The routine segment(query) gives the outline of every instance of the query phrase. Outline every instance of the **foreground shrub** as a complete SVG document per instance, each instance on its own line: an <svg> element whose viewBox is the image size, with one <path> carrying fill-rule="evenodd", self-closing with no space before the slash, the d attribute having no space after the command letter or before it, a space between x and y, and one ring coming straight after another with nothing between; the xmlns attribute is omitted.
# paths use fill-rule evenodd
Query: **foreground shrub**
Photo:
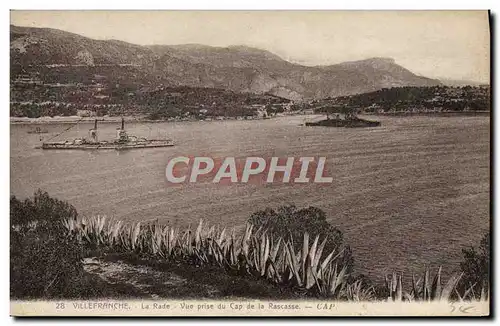
<svg viewBox="0 0 500 326"><path fill-rule="evenodd" d="M37 190L32 198L29 198L22 201L12 195L10 202L10 218L11 226L16 228L21 234L31 228L39 230L46 229L49 231L63 231L62 221L71 218L77 218L77 212L75 208L66 202L52 198L45 192L41 190Z"/></svg>
<svg viewBox="0 0 500 326"><path fill-rule="evenodd" d="M286 287L303 296L327 297L331 299L360 301L373 300L420 301L464 299L486 299L483 295L477 296L469 284L486 284L489 261L489 239L482 241L479 252L466 250L466 266L470 274L462 288L458 285L464 273L450 277L447 281L441 281L441 269L433 276L427 269L422 278L405 284L401 275L394 274L390 279L386 278L385 287L381 292L364 279L349 280L349 261L345 257L345 248L341 232L334 228L325 226L324 212L314 208L299 210L292 206L276 212L268 210L253 216L261 228L248 223L244 232L237 235L220 228L205 226L201 220L196 230L182 230L159 224L124 223L101 216L87 218L78 216L75 209L66 203L49 197L46 193L38 191L33 198L22 201L11 197L11 297L24 299L35 298L79 298L100 297L99 288L94 281L88 278L82 267L83 247L102 248L117 252L131 253L173 261L181 260L196 264L220 266L228 273L264 279L273 284ZM271 216L278 216L278 224L270 220ZM483 282L471 281L469 277L478 277ZM486 271L486 276L476 275L476 271ZM322 236L321 224L329 236ZM317 234L311 237L308 230ZM301 231L298 225L305 225Z"/></svg>
<svg viewBox="0 0 500 326"><path fill-rule="evenodd" d="M461 293L468 290L475 296L477 296L489 292L490 252L490 233L488 232L483 237L480 242L478 249L473 247L462 249L463 256L463 260L460 265L463 275L460 285Z"/></svg>
<svg viewBox="0 0 500 326"><path fill-rule="evenodd" d="M89 295L93 288L81 282L85 280L82 262L82 247L75 239L67 237L62 221L68 219L73 219L77 217L76 210L69 204L52 198L46 193L39 190L35 193L33 198L22 201L13 196L10 201L10 215L11 219L10 240L10 293L12 298L33 299L37 298L76 297L84 295Z"/></svg>
<svg viewBox="0 0 500 326"><path fill-rule="evenodd" d="M282 238L286 241L292 242L295 249L299 250L302 244L300 241L293 243L293 239L301 239L306 231L312 238L319 236L322 238L326 238L326 242L323 254L327 254L335 249L340 249L342 252L339 258L339 264L346 267L346 274L350 275L353 271L353 259L352 252L349 246L344 243L343 233L326 220L326 213L320 209L315 207L311 207L300 209L293 205L280 207L276 210L269 208L253 213L247 222L264 231L276 238Z"/></svg>
<svg viewBox="0 0 500 326"><path fill-rule="evenodd" d="M447 280L441 280L441 269L434 275L428 269L420 279L413 278L410 283L404 282L401 275L394 274L391 278L387 278L385 288L381 291L362 279L350 281L347 268L340 260L341 249L337 248L325 253L327 240L318 236L311 238L306 231L299 240L291 237L289 241L271 235L263 229L258 230L249 223L244 232L238 236L233 232L205 226L201 220L196 230L181 230L157 223L145 225L138 223L125 225L120 221L110 220L102 216L69 220L65 224L69 233L86 245L110 248L114 251L134 253L147 256L154 256L170 261L184 260L199 265L213 265L221 267L229 274L255 277L264 279L276 285L290 288L304 296L324 297L336 300L364 301L372 300L414 301L453 300L460 299L471 300L480 298L459 291L457 284L462 275L453 275Z"/></svg>

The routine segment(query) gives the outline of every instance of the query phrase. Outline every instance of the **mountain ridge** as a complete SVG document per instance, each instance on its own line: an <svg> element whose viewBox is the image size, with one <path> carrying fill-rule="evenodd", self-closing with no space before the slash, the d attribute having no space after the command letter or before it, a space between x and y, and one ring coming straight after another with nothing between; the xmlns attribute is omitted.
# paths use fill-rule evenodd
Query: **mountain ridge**
<svg viewBox="0 0 500 326"><path fill-rule="evenodd" d="M243 45L234 45L226 47L214 47L201 44L151 45L144 46L117 40L96 40L78 34L47 28L22 27L11 25L10 36L11 74L39 67L58 64L70 66L131 65L135 67L133 71L113 71L112 78L126 81L131 84L161 84L173 86L179 86L221 88L243 93L270 94L294 100L314 99L350 95L399 86L433 86L442 84L439 80L418 76L395 62L394 58L371 58L331 65L317 66L306 66L290 62L269 51Z"/></svg>

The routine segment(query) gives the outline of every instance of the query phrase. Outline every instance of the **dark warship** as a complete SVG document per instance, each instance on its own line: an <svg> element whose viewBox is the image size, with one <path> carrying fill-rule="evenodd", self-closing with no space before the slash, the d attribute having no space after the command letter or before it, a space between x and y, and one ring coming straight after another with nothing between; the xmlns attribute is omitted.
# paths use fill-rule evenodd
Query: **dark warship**
<svg viewBox="0 0 500 326"><path fill-rule="evenodd" d="M344 118L341 118L339 114L335 114L332 118L327 112L325 119L319 121L311 122L305 122L305 126L314 126L337 127L353 128L370 127L377 127L382 124L378 121L372 121L359 118L357 116L354 112L348 112L344 114Z"/></svg>
<svg viewBox="0 0 500 326"><path fill-rule="evenodd" d="M39 128L41 127L37 127L33 130L30 130L26 133L31 134L43 134L48 133L48 131L44 129Z"/></svg>
<svg viewBox="0 0 500 326"><path fill-rule="evenodd" d="M147 139L143 137L137 137L132 135L128 135L124 126L124 120L122 117L121 124L121 128L117 128L117 134L116 139L108 141L109 140L98 140L97 118L95 121L94 128L89 130L89 138L79 138L70 140L55 142L44 142L37 148L46 149L96 150L104 150L108 149L121 150L143 148L148 148L167 147L174 146L173 140L167 139Z"/></svg>

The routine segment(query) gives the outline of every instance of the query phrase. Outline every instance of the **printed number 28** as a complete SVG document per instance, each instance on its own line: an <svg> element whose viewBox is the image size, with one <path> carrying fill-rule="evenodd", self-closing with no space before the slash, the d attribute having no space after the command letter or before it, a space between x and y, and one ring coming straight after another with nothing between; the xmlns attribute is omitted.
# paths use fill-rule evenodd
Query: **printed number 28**
<svg viewBox="0 0 500 326"><path fill-rule="evenodd" d="M56 309L65 309L65 304L63 303L56 303Z"/></svg>

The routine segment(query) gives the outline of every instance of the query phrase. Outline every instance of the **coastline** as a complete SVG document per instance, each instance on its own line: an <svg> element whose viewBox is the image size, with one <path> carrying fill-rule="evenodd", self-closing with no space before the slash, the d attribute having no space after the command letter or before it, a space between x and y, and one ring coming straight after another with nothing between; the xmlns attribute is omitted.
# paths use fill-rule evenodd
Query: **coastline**
<svg viewBox="0 0 500 326"><path fill-rule="evenodd" d="M96 120L97 118L100 123L120 123L122 116L105 117L90 117L68 116L57 116L55 117L42 117L38 118L18 117L10 117L10 124L50 124L73 123L90 123ZM124 120L127 122L149 122L149 121L139 117L129 116L123 116Z"/></svg>
<svg viewBox="0 0 500 326"><path fill-rule="evenodd" d="M491 111L459 111L455 112L451 111L433 112L409 112L402 111L400 112L387 112L369 113L365 113L362 115L377 116L389 116L393 117L404 116L404 117L409 116L434 116L438 117L457 116L489 116L491 113Z"/></svg>
<svg viewBox="0 0 500 326"><path fill-rule="evenodd" d="M273 119L285 116L303 116L306 118L310 118L322 116L321 114L295 114L279 115L265 119L261 118L247 119L240 117L226 117L222 119L216 118L203 120L197 119L182 119L156 120L148 119L144 116L116 116L90 117L69 116L41 117L37 118L19 117L10 117L10 124L19 124L23 125L40 124L59 124L88 123L93 123L97 118L100 123L120 123L122 118L123 117L125 122L140 123L138 122L147 123L184 122L202 122L225 121L233 120L244 121L262 120ZM490 116L491 111L466 111L462 112L398 112L376 113L370 113L366 112L361 115L365 116L388 116L392 117L423 116L448 117L453 116Z"/></svg>
<svg viewBox="0 0 500 326"><path fill-rule="evenodd" d="M245 119L241 117L231 117L207 119L202 120L198 119L182 119L156 120L148 119L143 116L115 116L91 117L67 116L43 117L36 118L20 117L10 117L10 124L24 124L28 125L33 124L57 124L88 123L93 123L97 119L101 123L120 123L122 118L123 117L126 122L138 123L139 122L145 123L186 122L206 122L229 121L256 121L273 119L286 116L291 116L300 115L302 114L289 114L285 115L279 115L267 118L261 118ZM312 116L310 115L302 115L305 116Z"/></svg>

